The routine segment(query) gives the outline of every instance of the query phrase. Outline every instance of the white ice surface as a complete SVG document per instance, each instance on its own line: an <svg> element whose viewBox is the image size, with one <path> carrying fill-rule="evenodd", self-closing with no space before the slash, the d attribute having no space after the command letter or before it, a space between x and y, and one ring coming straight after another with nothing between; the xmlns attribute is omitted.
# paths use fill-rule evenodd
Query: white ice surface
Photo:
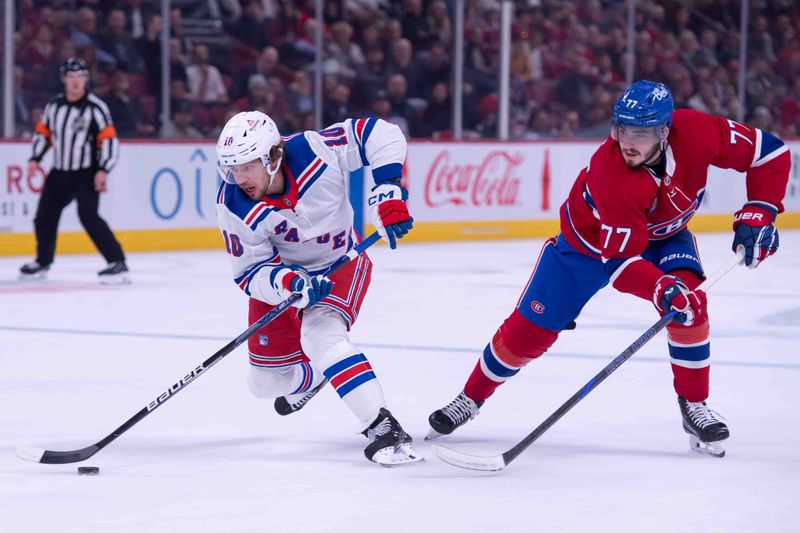
<svg viewBox="0 0 800 533"><path fill-rule="evenodd" d="M102 468L99 477L77 476L77 465L46 465L23 462L13 452L19 444L65 451L94 444L245 329L246 300L232 282L224 251L129 254L134 284L127 287L101 287L94 278L103 263L99 255L58 257L47 283L20 284L13 280L24 258L0 258L0 532L255 532L394 531L795 532L800 484L800 233L783 231L781 251L756 271L737 268L712 289L712 407L727 417L732 433L724 460L689 453L673 390L664 332L644 347L502 472L487 474L456 469L438 460L424 441L429 413L452 399L459 391L491 334L513 307L540 249L541 241L403 244L394 253L381 245L370 252L375 264L372 286L352 337L368 356L382 382L390 407L414 438L427 462L407 468L385 469L365 461L356 421L331 389L325 390L299 414L279 418L269 402L252 398L246 388L247 354L242 346L85 464ZM499 454L524 437L657 319L650 304L605 288L584 310L576 331L563 333L550 352L497 391L475 421L440 443L476 454ZM730 234L698 236L709 272L729 256Z"/></svg>

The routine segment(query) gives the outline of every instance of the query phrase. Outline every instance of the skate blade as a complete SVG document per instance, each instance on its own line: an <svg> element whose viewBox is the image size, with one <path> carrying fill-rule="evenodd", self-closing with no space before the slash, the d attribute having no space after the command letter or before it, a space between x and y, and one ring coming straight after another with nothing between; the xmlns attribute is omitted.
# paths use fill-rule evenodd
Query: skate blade
<svg viewBox="0 0 800 533"><path fill-rule="evenodd" d="M695 435L690 435L690 449L695 452L703 455L707 455L719 458L724 457L726 452L724 446L721 441L715 442L706 442L700 441Z"/></svg>
<svg viewBox="0 0 800 533"><path fill-rule="evenodd" d="M30 274L24 274L20 273L18 276L18 281L22 282L26 282L47 281L47 274L45 271L44 273Z"/></svg>
<svg viewBox="0 0 800 533"><path fill-rule="evenodd" d="M445 434L440 433L431 427L425 437L424 440L428 441L431 440L437 439L441 437L445 436Z"/></svg>
<svg viewBox="0 0 800 533"><path fill-rule="evenodd" d="M423 461L424 457L417 452L411 445L411 443L406 443L395 448L391 447L385 448L376 452L372 460L376 463L384 467L391 468L415 464Z"/></svg>
<svg viewBox="0 0 800 533"><path fill-rule="evenodd" d="M101 276L99 281L101 285L125 285L133 283L130 277L126 272L121 274L111 275L107 275Z"/></svg>

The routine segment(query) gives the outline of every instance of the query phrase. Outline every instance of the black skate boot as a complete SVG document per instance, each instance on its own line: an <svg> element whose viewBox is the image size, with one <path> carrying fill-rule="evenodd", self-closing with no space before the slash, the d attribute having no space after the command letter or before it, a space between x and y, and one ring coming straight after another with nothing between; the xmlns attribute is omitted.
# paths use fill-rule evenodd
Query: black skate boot
<svg viewBox="0 0 800 533"><path fill-rule="evenodd" d="M306 403L312 399L329 381L326 377L319 385L306 393L295 400L298 395L292 395L282 396L275 399L274 406L277 413L282 416L288 415L298 411L304 407Z"/></svg>
<svg viewBox="0 0 800 533"><path fill-rule="evenodd" d="M98 276L101 284L107 285L128 284L132 282L125 261L111 262L106 268L98 272Z"/></svg>
<svg viewBox="0 0 800 533"><path fill-rule="evenodd" d="M456 429L476 417L479 413L479 409L484 403L477 403L470 398L462 391L453 401L441 409L434 411L429 417L429 422L431 429L426 436L426 440L428 440L451 434Z"/></svg>
<svg viewBox="0 0 800 533"><path fill-rule="evenodd" d="M381 408L378 416L372 424L362 432L370 441L364 451L366 458L383 466L390 467L412 464L423 460L422 456L416 452L412 446L412 438L403 429L398 422L387 409Z"/></svg>
<svg viewBox="0 0 800 533"><path fill-rule="evenodd" d="M708 408L705 402L690 402L679 396L678 401L683 421L683 428L690 436L690 445L692 450L717 457L724 457L725 451L721 441L729 438L729 431L725 423L721 421L716 413Z"/></svg>
<svg viewBox="0 0 800 533"><path fill-rule="evenodd" d="M45 279L50 267L49 265L41 265L36 260L23 265L20 269L19 278L21 280L26 280Z"/></svg>

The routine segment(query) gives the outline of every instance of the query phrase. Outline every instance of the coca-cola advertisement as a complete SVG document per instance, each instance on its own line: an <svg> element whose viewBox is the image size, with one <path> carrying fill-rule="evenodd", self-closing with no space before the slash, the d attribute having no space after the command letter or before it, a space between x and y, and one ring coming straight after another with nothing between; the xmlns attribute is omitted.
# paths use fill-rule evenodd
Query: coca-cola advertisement
<svg viewBox="0 0 800 533"><path fill-rule="evenodd" d="M534 144L451 144L413 144L408 156L406 177L410 194L410 206L417 220L437 221L480 220L514 220L554 216L542 211L542 205L552 204L549 197L549 176L544 175L545 165L544 150Z"/></svg>

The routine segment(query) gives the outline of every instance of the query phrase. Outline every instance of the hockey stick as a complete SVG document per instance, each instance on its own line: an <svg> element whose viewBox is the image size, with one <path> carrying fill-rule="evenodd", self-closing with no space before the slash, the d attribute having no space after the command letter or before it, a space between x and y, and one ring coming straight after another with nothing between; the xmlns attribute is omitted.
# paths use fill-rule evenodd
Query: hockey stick
<svg viewBox="0 0 800 533"><path fill-rule="evenodd" d="M284 312L296 301L302 297L298 294L293 294L255 322L237 337L192 370L110 434L95 444L77 450L65 451L53 451L30 446L19 446L16 450L16 456L27 461L50 464L64 464L84 461L95 454L135 425L183 389L192 381L230 353L258 331ZM325 271L323 275L329 275L335 272L355 258L381 238L376 231L341 257Z"/></svg>
<svg viewBox="0 0 800 533"><path fill-rule="evenodd" d="M435 454L442 460L451 465L467 469L485 471L497 471L503 469L525 450L545 432L620 366L672 321L678 312L672 311L666 314L645 332L554 412L543 422L517 444L500 455L492 456L479 456L468 454L437 444L431 444ZM728 260L697 288L701 290L707 290L716 283L733 268L742 262L745 252L740 248L735 255Z"/></svg>

